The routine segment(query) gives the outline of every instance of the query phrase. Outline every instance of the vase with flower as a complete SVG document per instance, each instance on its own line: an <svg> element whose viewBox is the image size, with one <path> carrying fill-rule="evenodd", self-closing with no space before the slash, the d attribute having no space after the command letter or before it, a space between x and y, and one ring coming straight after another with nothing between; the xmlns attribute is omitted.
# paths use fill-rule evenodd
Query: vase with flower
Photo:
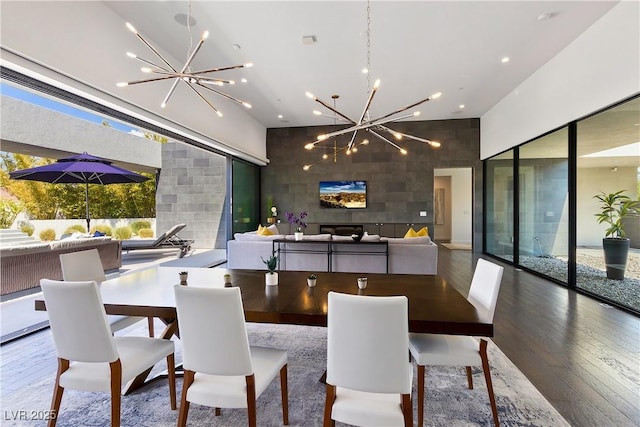
<svg viewBox="0 0 640 427"><path fill-rule="evenodd" d="M304 220L307 215L307 211L303 211L297 215L291 212L285 212L285 217L286 215L288 221L292 226L295 230L294 234L295 240L302 240L303 233L308 224Z"/></svg>

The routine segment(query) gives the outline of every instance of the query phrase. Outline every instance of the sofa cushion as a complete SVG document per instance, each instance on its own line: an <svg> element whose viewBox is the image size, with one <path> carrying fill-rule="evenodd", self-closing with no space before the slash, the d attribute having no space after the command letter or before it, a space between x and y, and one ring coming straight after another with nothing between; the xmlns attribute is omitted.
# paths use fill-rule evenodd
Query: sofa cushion
<svg viewBox="0 0 640 427"><path fill-rule="evenodd" d="M278 234L268 235L259 235L254 232L247 232L245 233L235 233L234 236L235 240L244 241L249 241L247 240L256 241L269 241L279 239L284 239L286 236Z"/></svg>
<svg viewBox="0 0 640 427"><path fill-rule="evenodd" d="M421 237L407 238L397 238L381 237L381 241L386 241L390 244L431 244L432 242L429 236L419 236Z"/></svg>
<svg viewBox="0 0 640 427"><path fill-rule="evenodd" d="M406 233L405 232L404 238L413 238L418 237L418 236L417 232L412 228L414 227L410 227Z"/></svg>
<svg viewBox="0 0 640 427"><path fill-rule="evenodd" d="M262 236L270 236L275 234L267 227L263 227L260 225L259 224L258 230L256 234Z"/></svg>
<svg viewBox="0 0 640 427"><path fill-rule="evenodd" d="M418 232L417 230L417 235L420 236L429 236L428 229L428 227L422 227Z"/></svg>

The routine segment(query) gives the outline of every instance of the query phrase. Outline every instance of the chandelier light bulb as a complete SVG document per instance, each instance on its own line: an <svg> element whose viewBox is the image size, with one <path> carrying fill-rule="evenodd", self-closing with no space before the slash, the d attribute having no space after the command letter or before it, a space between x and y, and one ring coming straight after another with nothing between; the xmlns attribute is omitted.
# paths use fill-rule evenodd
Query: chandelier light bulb
<svg viewBox="0 0 640 427"><path fill-rule="evenodd" d="M227 83L231 85L235 85L235 81L233 80L231 80Z"/></svg>
<svg viewBox="0 0 640 427"><path fill-rule="evenodd" d="M130 52L126 52L126 55L131 58L136 59L137 59L137 56L134 54Z"/></svg>
<svg viewBox="0 0 640 427"><path fill-rule="evenodd" d="M216 113L219 117L223 117L223 115L220 111L216 111Z"/></svg>
<svg viewBox="0 0 640 427"><path fill-rule="evenodd" d="M356 153L358 150L359 149L355 146L354 146L351 151L354 153Z"/></svg>
<svg viewBox="0 0 640 427"><path fill-rule="evenodd" d="M401 140L402 138L402 133L398 132L395 132L394 135L397 140Z"/></svg>
<svg viewBox="0 0 640 427"><path fill-rule="evenodd" d="M128 22L127 21L126 26L129 30L135 34L138 34L137 30L133 27L133 25Z"/></svg>
<svg viewBox="0 0 640 427"><path fill-rule="evenodd" d="M141 70L144 73L150 73L153 71L150 68L146 67L142 67Z"/></svg>
<svg viewBox="0 0 640 427"><path fill-rule="evenodd" d="M308 171L311 167L310 165L304 165L303 168L304 171Z"/></svg>
<svg viewBox="0 0 640 427"><path fill-rule="evenodd" d="M375 89L377 89L379 86L381 82L380 79L377 79L374 84L373 87Z"/></svg>
<svg viewBox="0 0 640 427"><path fill-rule="evenodd" d="M247 68L253 67L254 64L250 62L249 63L245 63L243 66Z"/></svg>
<svg viewBox="0 0 640 427"><path fill-rule="evenodd" d="M404 155L408 154L407 153L407 150L403 149L400 149L400 153Z"/></svg>
<svg viewBox="0 0 640 427"><path fill-rule="evenodd" d="M307 91L305 94L308 98L315 100L316 100L316 97L311 93Z"/></svg>
<svg viewBox="0 0 640 427"><path fill-rule="evenodd" d="M160 106L162 107L160 108L165 108L167 104L165 103L167 102L162 102Z"/></svg>
<svg viewBox="0 0 640 427"><path fill-rule="evenodd" d="M322 113L320 111L316 110L314 110L313 113L315 115L322 115Z"/></svg>
<svg viewBox="0 0 640 427"><path fill-rule="evenodd" d="M367 69L366 67L362 69L362 73L364 74L368 74L369 71L368 68Z"/></svg>
<svg viewBox="0 0 640 427"><path fill-rule="evenodd" d="M242 105L247 108L250 109L252 108L252 105L250 103L246 102L242 102Z"/></svg>
<svg viewBox="0 0 640 427"><path fill-rule="evenodd" d="M413 113L413 116L416 117L420 115L422 113L419 111L417 111Z"/></svg>
<svg viewBox="0 0 640 427"><path fill-rule="evenodd" d="M350 155L351 154L351 150L349 149L347 149L346 154L346 155Z"/></svg>
<svg viewBox="0 0 640 427"><path fill-rule="evenodd" d="M314 144L313 143L309 143L304 146L304 148L307 150L312 150L314 148Z"/></svg>
<svg viewBox="0 0 640 427"><path fill-rule="evenodd" d="M204 31L204 33L202 35L201 40L203 41L207 39L209 35L209 31Z"/></svg>
<svg viewBox="0 0 640 427"><path fill-rule="evenodd" d="M128 86L128 83L126 82L118 82L117 85L117 87L124 87Z"/></svg>
<svg viewBox="0 0 640 427"><path fill-rule="evenodd" d="M320 134L322 135L318 135L317 139L319 140L317 141L323 141L327 139L327 135L325 134Z"/></svg>
<svg viewBox="0 0 640 427"><path fill-rule="evenodd" d="M441 143L436 141L431 141L431 146L432 146L437 148L441 146Z"/></svg>
<svg viewBox="0 0 640 427"><path fill-rule="evenodd" d="M436 92L438 93L434 93L431 97L431 99L439 99L437 98L441 97L442 93L440 92Z"/></svg>
<svg viewBox="0 0 640 427"><path fill-rule="evenodd" d="M326 154L323 154L322 158L325 160L328 159L329 155L328 157L328 154L324 153Z"/></svg>
<svg viewBox="0 0 640 427"><path fill-rule="evenodd" d="M363 145L367 145L369 144L369 140L368 139L364 139L361 144Z"/></svg>

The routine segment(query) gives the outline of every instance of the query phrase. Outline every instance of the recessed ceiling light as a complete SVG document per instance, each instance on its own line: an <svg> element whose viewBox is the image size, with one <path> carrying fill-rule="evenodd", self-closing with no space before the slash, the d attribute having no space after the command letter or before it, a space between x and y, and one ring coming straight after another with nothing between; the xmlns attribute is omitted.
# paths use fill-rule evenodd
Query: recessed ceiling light
<svg viewBox="0 0 640 427"><path fill-rule="evenodd" d="M317 42L316 36L312 35L308 35L310 36L302 36L301 39L301 43L304 45L311 45Z"/></svg>
<svg viewBox="0 0 640 427"><path fill-rule="evenodd" d="M283 117L282 113L281 115L280 113L277 117L279 118L277 119L282 119Z"/></svg>
<svg viewBox="0 0 640 427"><path fill-rule="evenodd" d="M241 81L243 83L247 83L247 79L246 78L242 78Z"/></svg>
<svg viewBox="0 0 640 427"><path fill-rule="evenodd" d="M179 23L180 25L187 26L187 25L191 26L195 26L197 22L195 18L193 16L189 16L183 13L179 13L174 16L175 21Z"/></svg>
<svg viewBox="0 0 640 427"><path fill-rule="evenodd" d="M543 22L547 21L555 16L555 13L548 12L550 13L543 13L539 15L538 15L537 19L539 22Z"/></svg>
<svg viewBox="0 0 640 427"><path fill-rule="evenodd" d="M233 44L232 45L233 49L237 50L241 50L241 46L239 44L235 43Z"/></svg>
<svg viewBox="0 0 640 427"><path fill-rule="evenodd" d="M460 104L459 107L459 109L464 109L465 107L465 105L464 104Z"/></svg>
<svg viewBox="0 0 640 427"><path fill-rule="evenodd" d="M503 57L501 60L502 63L508 63L510 60L510 58L508 57Z"/></svg>

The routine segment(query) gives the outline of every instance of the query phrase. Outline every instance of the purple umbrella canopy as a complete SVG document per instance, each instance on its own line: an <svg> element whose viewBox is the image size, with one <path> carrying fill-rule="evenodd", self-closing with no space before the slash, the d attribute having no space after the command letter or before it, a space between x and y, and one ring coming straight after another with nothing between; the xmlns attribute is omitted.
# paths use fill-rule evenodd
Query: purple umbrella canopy
<svg viewBox="0 0 640 427"><path fill-rule="evenodd" d="M90 228L88 185L93 184L108 185L106 184L140 183L146 181L146 177L111 164L112 162L106 159L90 155L85 153L60 159L54 163L33 168L10 172L10 179L28 180L52 183L70 183L85 184L87 232Z"/></svg>

